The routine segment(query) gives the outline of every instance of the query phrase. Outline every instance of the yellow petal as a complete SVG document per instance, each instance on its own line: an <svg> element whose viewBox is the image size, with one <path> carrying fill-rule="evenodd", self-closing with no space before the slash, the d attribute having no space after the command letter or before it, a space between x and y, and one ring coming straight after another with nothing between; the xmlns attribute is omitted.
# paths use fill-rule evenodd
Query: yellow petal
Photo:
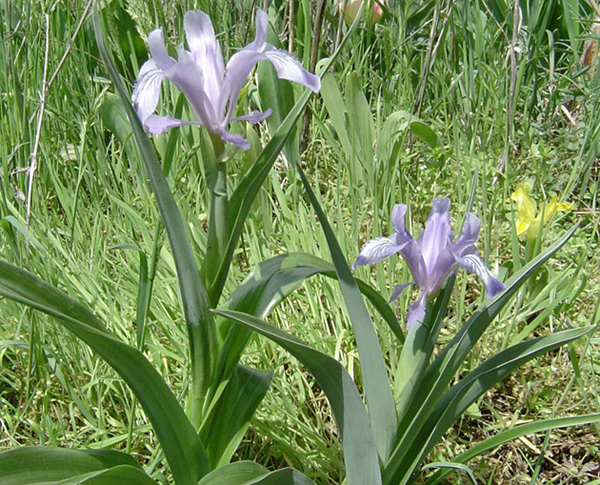
<svg viewBox="0 0 600 485"><path fill-rule="evenodd" d="M536 203L528 194L530 186L528 183L520 183L517 187L515 192L511 195L511 199L517 203L518 219L522 223L530 223L535 217L536 207Z"/></svg>

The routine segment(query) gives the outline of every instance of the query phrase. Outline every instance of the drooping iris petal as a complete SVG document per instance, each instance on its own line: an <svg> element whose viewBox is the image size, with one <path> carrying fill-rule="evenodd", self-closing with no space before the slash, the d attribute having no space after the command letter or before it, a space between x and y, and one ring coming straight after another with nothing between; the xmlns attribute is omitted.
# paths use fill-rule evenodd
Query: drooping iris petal
<svg viewBox="0 0 600 485"><path fill-rule="evenodd" d="M266 13L259 10L256 17L256 37L254 42L232 56L227 64L226 73L221 92L220 105L221 109L228 109L224 118L225 125L231 119L239 93L244 85L247 77L257 63L263 60L268 60L273 64L279 78L299 83L317 92L320 88L320 78L304 70L299 61L286 51L278 50L266 42L266 36L268 24L268 17Z"/></svg>
<svg viewBox="0 0 600 485"><path fill-rule="evenodd" d="M150 59L143 64L136 82L132 96L133 105L142 123L143 123L153 114L157 107L160 95L160 91L163 78L165 77L163 71L158 68L154 60Z"/></svg>
<svg viewBox="0 0 600 485"><path fill-rule="evenodd" d="M298 83L307 87L314 92L320 91L321 82L319 77L304 70L299 61L288 52L283 50L277 49L268 44L263 53L265 59L272 63L276 71L279 78Z"/></svg>
<svg viewBox="0 0 600 485"><path fill-rule="evenodd" d="M256 110L249 114L237 117L231 119L231 121L248 121L254 124L261 122L269 117L272 113L272 109L270 108L263 112Z"/></svg>
<svg viewBox="0 0 600 485"><path fill-rule="evenodd" d="M363 246L357 258L352 267L355 269L356 267L368 264L372 264L383 260L398 252L402 249L402 245L398 245L393 237L379 237L366 242Z"/></svg>
<svg viewBox="0 0 600 485"><path fill-rule="evenodd" d="M391 303L397 299L406 288L414 284L414 282L411 282L403 284L397 285L396 286L388 302L388 304Z"/></svg>
<svg viewBox="0 0 600 485"><path fill-rule="evenodd" d="M439 252L450 244L451 231L449 210L450 208L450 200L446 198L436 198L433 202L431 211L426 222L425 229L422 235L422 256L428 271L431 271L435 265Z"/></svg>
<svg viewBox="0 0 600 485"><path fill-rule="evenodd" d="M190 125L197 125L201 123L197 121L185 121L181 120L168 116L164 117L155 115L146 118L145 125L149 133L156 135L160 134L167 130L172 128Z"/></svg>
<svg viewBox="0 0 600 485"><path fill-rule="evenodd" d="M220 130L222 140L233 144L245 150L250 149L251 145L247 140L240 135L231 133L224 129Z"/></svg>
<svg viewBox="0 0 600 485"><path fill-rule="evenodd" d="M505 285L492 275L478 255L474 254L470 254L458 259L458 264L468 271L477 275L482 281L486 289L486 298L493 298L496 294L505 289Z"/></svg>

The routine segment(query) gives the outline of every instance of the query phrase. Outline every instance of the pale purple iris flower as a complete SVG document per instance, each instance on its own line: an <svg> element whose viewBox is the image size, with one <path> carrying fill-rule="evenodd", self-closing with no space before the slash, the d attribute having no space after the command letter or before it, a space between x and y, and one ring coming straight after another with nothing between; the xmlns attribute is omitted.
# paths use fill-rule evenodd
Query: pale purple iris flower
<svg viewBox="0 0 600 485"><path fill-rule="evenodd" d="M133 92L133 103L139 116L147 131L153 134L159 134L170 128L193 124L203 125L214 135L218 135L224 140L246 150L250 148L250 143L240 135L230 133L227 129L230 121L247 121L257 123L267 118L271 113L270 109L264 112L257 111L232 119L238 96L254 66L261 60L267 60L272 63L279 78L289 80L303 85L316 92L320 89L320 78L304 70L299 61L286 51L278 50L266 41L268 26L268 15L260 9L256 12L256 35L254 41L232 56L225 67L219 43L216 38L210 18L202 11L188 11L183 19L189 50L180 45L178 49L178 61L169 56L164 43L162 29L155 30L148 35L148 44L151 58L142 65ZM162 82L165 78L173 82L189 101L196 121L184 121L168 116L153 115L158 104Z"/></svg>
<svg viewBox="0 0 600 485"><path fill-rule="evenodd" d="M504 289L505 285L492 275L480 258L474 244L477 239L481 224L480 220L472 213L467 213L461 233L455 242L453 233L450 226L450 200L446 198L435 198L424 229L415 241L405 226L406 204L395 205L392 216L392 223L395 233L388 237L379 237L365 243L352 268L381 261L397 253L401 254L414 278L413 282L395 286L390 303L400 296L403 290L415 282L422 292L417 301L409 307L406 327L410 327L424 316L426 308L426 300L434 296L440 289L448 278L460 267L479 276L485 285L487 298L491 298Z"/></svg>

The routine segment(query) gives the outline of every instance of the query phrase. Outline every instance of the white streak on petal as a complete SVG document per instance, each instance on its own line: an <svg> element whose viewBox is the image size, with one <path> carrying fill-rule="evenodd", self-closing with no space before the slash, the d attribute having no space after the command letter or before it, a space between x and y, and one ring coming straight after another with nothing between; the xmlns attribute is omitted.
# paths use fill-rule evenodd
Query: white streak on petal
<svg viewBox="0 0 600 485"><path fill-rule="evenodd" d="M396 245L392 239L393 238L379 237L366 242L363 246L357 258L352 267L354 269L359 266L376 263L385 259L400 251L403 246Z"/></svg>
<svg viewBox="0 0 600 485"><path fill-rule="evenodd" d="M147 120L149 116L153 114L157 106L160 95L160 88L164 75L163 71L158 68L154 60L150 59L143 65L141 69L133 91L132 98L133 104L143 124Z"/></svg>

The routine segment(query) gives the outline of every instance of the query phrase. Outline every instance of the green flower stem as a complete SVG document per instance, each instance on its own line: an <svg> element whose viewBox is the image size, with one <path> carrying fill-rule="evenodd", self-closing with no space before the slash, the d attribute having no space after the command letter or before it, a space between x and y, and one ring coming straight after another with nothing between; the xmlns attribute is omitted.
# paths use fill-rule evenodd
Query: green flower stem
<svg viewBox="0 0 600 485"><path fill-rule="evenodd" d="M207 185L211 193L211 200L209 218L208 238L206 254L203 264L202 273L212 307L216 307L222 292L217 290L213 283L217 276L222 261L225 256L228 236L229 199L227 188L227 164L223 161L225 148L224 143L218 135L211 135L212 147L212 153L204 152L204 162L207 181Z"/></svg>

